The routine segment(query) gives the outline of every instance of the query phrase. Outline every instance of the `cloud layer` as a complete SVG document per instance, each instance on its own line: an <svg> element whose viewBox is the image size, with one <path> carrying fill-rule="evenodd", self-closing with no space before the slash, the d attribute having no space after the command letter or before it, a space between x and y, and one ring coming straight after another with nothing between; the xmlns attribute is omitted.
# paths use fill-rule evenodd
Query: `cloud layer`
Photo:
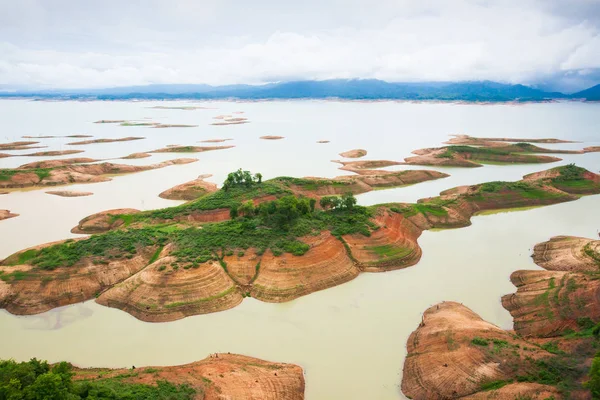
<svg viewBox="0 0 600 400"><path fill-rule="evenodd" d="M295 79L374 78L392 81L492 80L515 83L541 83L567 90L594 83L600 69L600 0L533 1L437 0L430 1L384 0L373 2L366 0L306 0L302 2L222 0L81 1L77 0L0 0L0 87L81 88L139 85L154 83L207 83L211 84L256 83Z"/></svg>

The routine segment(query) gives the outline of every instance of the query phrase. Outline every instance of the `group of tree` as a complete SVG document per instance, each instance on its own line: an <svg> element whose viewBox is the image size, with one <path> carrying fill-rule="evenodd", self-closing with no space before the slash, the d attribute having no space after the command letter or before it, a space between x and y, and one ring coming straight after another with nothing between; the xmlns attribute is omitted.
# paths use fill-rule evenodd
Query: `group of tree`
<svg viewBox="0 0 600 400"><path fill-rule="evenodd" d="M293 195L287 195L276 200L262 203L256 206L251 199L241 204L230 208L230 217L233 219L240 217L248 218L259 217L267 224L272 224L279 227L285 227L298 218L315 212L316 202L315 198L297 197ZM333 196L323 197L320 201L320 206L325 210L351 210L355 208L356 204L356 199L350 192L340 197Z"/></svg>
<svg viewBox="0 0 600 400"><path fill-rule="evenodd" d="M272 222L276 225L281 226L287 225L299 217L314 212L316 204L316 200L311 198L299 198L292 195L288 195L273 201L266 202L255 206L253 201L249 200L239 205L230 208L230 215L232 219L240 217L249 218L259 216L266 222Z"/></svg>
<svg viewBox="0 0 600 400"><path fill-rule="evenodd" d="M356 199L352 193L344 193L341 197L333 196L325 196L320 199L320 205L323 209L344 210L351 210L355 207L357 203Z"/></svg>
<svg viewBox="0 0 600 400"><path fill-rule="evenodd" d="M260 184L262 181L262 173L251 174L250 171L243 171L241 168L236 171L228 174L226 179L223 184L223 189L226 191L233 187L240 186L250 187L254 184Z"/></svg>

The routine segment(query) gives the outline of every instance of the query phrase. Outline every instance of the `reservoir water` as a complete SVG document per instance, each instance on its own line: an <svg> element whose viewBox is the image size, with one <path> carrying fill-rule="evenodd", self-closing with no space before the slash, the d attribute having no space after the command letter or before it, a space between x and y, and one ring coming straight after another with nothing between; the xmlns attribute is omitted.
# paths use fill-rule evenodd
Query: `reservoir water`
<svg viewBox="0 0 600 400"><path fill-rule="evenodd" d="M268 304L249 298L232 310L165 323L144 323L119 310L103 307L92 301L60 308L35 316L14 316L0 309L0 358L66 360L80 366L174 365L201 359L214 352L234 352L274 361L299 363L305 369L307 400L347 399L403 399L399 387L407 337L417 327L424 309L445 299L462 302L491 323L511 329L511 317L500 305L500 297L515 290L508 278L517 269L537 269L529 257L534 244L556 235L597 237L600 226L600 196L589 196L573 202L534 209L476 216L471 227L423 233L419 241L424 253L419 264L401 271L361 275L351 282L283 304ZM71 186L67 189L94 192L90 197L64 198L46 194L44 189L17 191L0 196L0 209L8 209L21 216L0 222L0 258L32 245L77 236L68 232L81 218L102 210L125 207L149 210L181 203L158 198L159 192L203 174L214 174L210 180L220 185L227 173L239 167L264 174L265 179L281 175L332 177L347 174L330 161L340 159L340 152L360 147L369 151L365 159L401 160L417 148L440 146L452 133L488 137L559 138L581 143L539 146L573 149L600 145L600 105L569 102L514 105L480 105L421 103L306 101L259 102L49 102L6 99L0 102L0 133L2 142L20 141L24 135L36 136L86 134L99 138L142 136L144 140L80 146L67 145L73 138L36 139L49 150L81 149L86 151L75 156L109 159L172 145L203 145L198 141L230 137L235 148L194 154L156 154L144 159L110 161L143 165L181 157L198 158L199 162L117 177L108 182ZM563 161L551 164L508 166L490 165L473 169L414 167L420 169L436 169L452 175L448 178L395 189L375 191L358 196L359 203L366 205L395 201L415 201L455 186L495 180L518 180L525 174L572 162L595 172L600 170L600 152L581 155L560 155ZM146 120L172 124L193 124L199 127L158 129L92 123L102 119ZM213 126L213 117L242 110L251 123L241 125ZM0 158L1 169L47 158L32 157ZM154 106L206 106L196 110L162 109ZM272 142L258 138L267 134L286 137ZM24 154L32 151L17 151L10 154Z"/></svg>

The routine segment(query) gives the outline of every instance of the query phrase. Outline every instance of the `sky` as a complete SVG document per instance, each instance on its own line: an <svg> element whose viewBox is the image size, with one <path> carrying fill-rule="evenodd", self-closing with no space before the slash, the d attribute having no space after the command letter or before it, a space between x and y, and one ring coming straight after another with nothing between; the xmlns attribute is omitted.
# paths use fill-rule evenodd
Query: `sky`
<svg viewBox="0 0 600 400"><path fill-rule="evenodd" d="M600 0L309 0L295 1L273 0L35 0L0 0L0 88L92 88L141 85L156 83L257 84L280 81L343 78L379 79L396 82L490 80L508 83L522 83L555 90L574 91L600 83Z"/></svg>

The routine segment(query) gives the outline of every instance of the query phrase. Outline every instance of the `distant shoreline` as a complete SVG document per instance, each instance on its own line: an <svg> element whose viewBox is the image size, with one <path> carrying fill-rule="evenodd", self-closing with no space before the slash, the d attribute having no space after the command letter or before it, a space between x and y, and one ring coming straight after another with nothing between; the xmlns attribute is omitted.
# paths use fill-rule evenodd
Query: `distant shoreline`
<svg viewBox="0 0 600 400"><path fill-rule="evenodd" d="M375 98L370 99L358 98L330 97L308 97L286 98L281 97L265 98L244 98L230 97L224 98L184 97L122 97L108 98L93 96L67 96L13 95L0 94L0 100L24 100L46 102L66 102L71 101L86 102L97 101L120 102L150 102L154 101L171 102L183 101L208 103L213 102L222 102L245 103L297 101L316 101L333 102L366 103L392 102L397 103L430 104L451 104L474 105L494 105L498 104L507 105L514 105L548 103L589 103L594 104L600 102L596 100L576 99L568 99L562 98L538 100L521 100L517 99L507 100L471 100L449 99L417 99Z"/></svg>

